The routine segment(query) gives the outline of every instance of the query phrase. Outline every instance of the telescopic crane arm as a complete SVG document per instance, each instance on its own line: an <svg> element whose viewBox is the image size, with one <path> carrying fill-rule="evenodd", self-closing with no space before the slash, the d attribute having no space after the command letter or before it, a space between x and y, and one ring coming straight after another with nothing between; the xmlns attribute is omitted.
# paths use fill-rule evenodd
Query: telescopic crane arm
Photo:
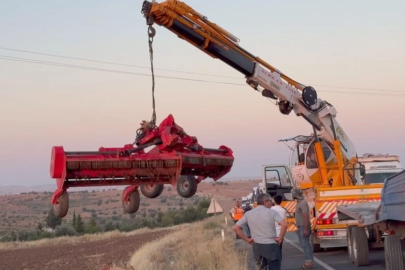
<svg viewBox="0 0 405 270"><path fill-rule="evenodd" d="M297 116L302 117L314 127L314 133L328 143L334 150L337 160L337 170L342 172L338 179L342 185L352 185L359 176L358 170L344 177L344 169L349 163L357 169L357 155L353 144L335 119L337 111L331 104L317 97L317 93L313 87L304 85L290 78L263 60L239 46L239 39L219 26L209 21L207 17L197 12L183 2L175 0L168 0L161 3L144 1L142 7L142 12L149 27L149 34L154 35L156 30L151 26L155 23L166 28L178 36L212 57L220 60L232 67L244 75L247 83L265 97L276 100L281 113L287 115L293 110ZM326 166L323 156L321 143L316 143L315 147L322 178L322 184L327 185L327 173Z"/></svg>

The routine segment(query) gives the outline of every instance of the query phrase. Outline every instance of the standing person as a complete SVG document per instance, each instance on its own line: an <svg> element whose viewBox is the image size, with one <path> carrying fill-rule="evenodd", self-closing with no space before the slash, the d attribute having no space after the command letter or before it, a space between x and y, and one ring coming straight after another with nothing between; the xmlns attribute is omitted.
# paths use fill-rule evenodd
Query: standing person
<svg viewBox="0 0 405 270"><path fill-rule="evenodd" d="M271 198L269 194L263 193L258 196L257 201L258 206L255 208L249 211L235 224L234 229L235 233L243 240L252 245L252 249L260 270L268 269L275 270L281 270L281 259L279 245L283 240L287 229L287 222L275 211L271 209ZM246 236L242 230L242 226L248 225L251 233L251 237ZM280 235L277 238L276 231L275 222L281 225Z"/></svg>
<svg viewBox="0 0 405 270"><path fill-rule="evenodd" d="M247 202L244 209L244 213L247 213L245 212L249 211L253 209L250 204L251 203Z"/></svg>
<svg viewBox="0 0 405 270"><path fill-rule="evenodd" d="M305 255L305 262L302 266L303 269L311 269L315 268L313 264L313 252L312 245L310 241L311 231L310 212L309 207L307 202L304 198L301 189L293 189L292 194L293 198L297 200L297 202L295 214L295 218L298 229L297 231L299 240Z"/></svg>
<svg viewBox="0 0 405 270"><path fill-rule="evenodd" d="M287 213L286 209L281 206L282 200L283 202L283 197L280 195L278 195L274 197L275 207L274 205L271 209L275 210L284 220L286 219L286 215ZM275 224L277 237L279 237L281 229L281 226L276 222ZM280 252L282 258L282 246L283 242L281 242L280 245Z"/></svg>
<svg viewBox="0 0 405 270"><path fill-rule="evenodd" d="M239 200L237 200L234 207L230 210L229 214L232 219L234 223L234 224L243 217L244 213L244 211L242 207L241 206L241 201ZM236 235L236 239L241 239L237 236L239 235ZM245 230L247 229L245 228L244 228Z"/></svg>

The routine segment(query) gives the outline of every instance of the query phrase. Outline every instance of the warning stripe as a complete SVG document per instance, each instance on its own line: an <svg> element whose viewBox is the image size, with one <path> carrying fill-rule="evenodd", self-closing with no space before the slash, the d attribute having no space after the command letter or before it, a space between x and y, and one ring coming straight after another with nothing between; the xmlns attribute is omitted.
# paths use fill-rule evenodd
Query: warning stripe
<svg viewBox="0 0 405 270"><path fill-rule="evenodd" d="M319 201L316 204L323 203L317 212L317 218L320 219L328 219L336 217L337 213L337 206L344 205L358 204L360 202L374 202L381 201L381 199L377 198L379 199L374 199L358 200L360 199L354 200L350 200L330 201L325 202Z"/></svg>
<svg viewBox="0 0 405 270"><path fill-rule="evenodd" d="M291 212L295 212L295 208L297 203L295 202L297 201L290 201L284 204L281 205L287 210L287 211L291 213Z"/></svg>
<svg viewBox="0 0 405 270"><path fill-rule="evenodd" d="M290 232L296 232L298 230L296 226L294 225L296 224L290 223L288 226L287 231ZM316 225L316 220L318 219L314 218L311 218L311 224L312 230L314 230Z"/></svg>

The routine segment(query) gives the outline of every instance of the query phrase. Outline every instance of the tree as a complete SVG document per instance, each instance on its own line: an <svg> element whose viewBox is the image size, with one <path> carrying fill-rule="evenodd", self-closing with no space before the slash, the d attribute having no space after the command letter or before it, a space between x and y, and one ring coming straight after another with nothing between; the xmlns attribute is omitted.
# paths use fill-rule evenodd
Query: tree
<svg viewBox="0 0 405 270"><path fill-rule="evenodd" d="M48 213L47 217L45 219L46 225L55 230L56 226L61 225L62 221L62 218L55 216L53 212L52 208L51 208Z"/></svg>
<svg viewBox="0 0 405 270"><path fill-rule="evenodd" d="M37 225L36 229L39 231L43 231L43 226L41 222L40 221Z"/></svg>
<svg viewBox="0 0 405 270"><path fill-rule="evenodd" d="M110 221L106 223L104 229L105 232L112 231L116 229L116 228L112 221Z"/></svg>
<svg viewBox="0 0 405 270"><path fill-rule="evenodd" d="M83 233L85 228L84 223L82 219L80 214L79 213L76 219L76 227L73 228L79 233Z"/></svg>
<svg viewBox="0 0 405 270"><path fill-rule="evenodd" d="M76 229L78 228L76 227L77 225L76 226L77 222L75 211L74 212L72 222L72 223L73 228L77 231Z"/></svg>
<svg viewBox="0 0 405 270"><path fill-rule="evenodd" d="M98 225L97 224L96 220L92 217L86 225L85 228L85 232L90 234L99 232L100 231L101 231Z"/></svg>

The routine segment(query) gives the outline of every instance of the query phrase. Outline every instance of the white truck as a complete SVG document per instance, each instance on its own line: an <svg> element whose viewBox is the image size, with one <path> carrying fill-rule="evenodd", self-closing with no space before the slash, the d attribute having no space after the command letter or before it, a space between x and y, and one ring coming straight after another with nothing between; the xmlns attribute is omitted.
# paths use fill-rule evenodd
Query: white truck
<svg viewBox="0 0 405 270"><path fill-rule="evenodd" d="M252 201L253 197L253 193L252 192L248 194L247 197L248 202L252 205L254 203Z"/></svg>
<svg viewBox="0 0 405 270"><path fill-rule="evenodd" d="M248 198L246 197L242 197L241 200L241 205L243 209L245 207L247 202L248 202Z"/></svg>
<svg viewBox="0 0 405 270"><path fill-rule="evenodd" d="M399 156L395 155L391 155L373 154L367 153L357 159L357 160L365 166L365 173L361 181L363 182L360 184L372 184L383 183L386 178L405 170L400 162Z"/></svg>

